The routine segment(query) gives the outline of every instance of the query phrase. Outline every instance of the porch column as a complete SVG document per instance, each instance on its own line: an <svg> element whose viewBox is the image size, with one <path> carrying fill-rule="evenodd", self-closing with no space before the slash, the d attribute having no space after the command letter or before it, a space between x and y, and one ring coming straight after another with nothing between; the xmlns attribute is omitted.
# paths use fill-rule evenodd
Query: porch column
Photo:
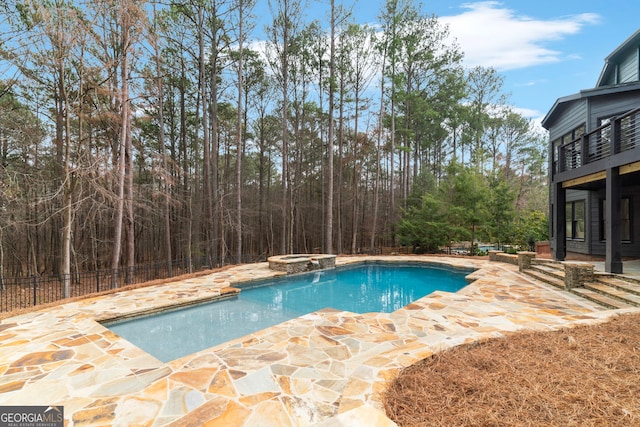
<svg viewBox="0 0 640 427"><path fill-rule="evenodd" d="M605 267L605 272L612 273L621 274L623 270L622 258L621 253L622 249L620 223L621 221L621 185L619 171L618 167L606 169L606 218L605 231L606 241L605 246L606 250Z"/></svg>
<svg viewBox="0 0 640 427"><path fill-rule="evenodd" d="M553 200L554 208L554 212L552 212L553 220L553 240L555 240L555 246L553 252L554 259L558 261L564 261L566 256L566 189L563 187L561 182L556 182L554 188L554 196Z"/></svg>

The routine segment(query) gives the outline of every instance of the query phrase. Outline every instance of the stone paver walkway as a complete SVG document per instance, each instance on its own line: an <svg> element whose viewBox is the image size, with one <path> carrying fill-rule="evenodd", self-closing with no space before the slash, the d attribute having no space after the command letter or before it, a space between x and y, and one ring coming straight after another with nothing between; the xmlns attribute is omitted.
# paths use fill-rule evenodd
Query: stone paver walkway
<svg viewBox="0 0 640 427"><path fill-rule="evenodd" d="M234 283L276 276L266 263L239 266L194 279L115 293L5 319L0 324L0 405L63 405L67 426L120 425L247 426L393 426L382 411L381 394L400 369L441 350L466 342L525 329L554 329L576 324L597 322L624 311L606 310L519 274L515 266L475 259L417 256L338 257L337 265L373 260L427 262L477 270L468 277L474 281L458 293L435 292L393 313L356 314L328 309L304 316L233 341L164 364L103 327L98 321L219 297L233 290Z"/></svg>

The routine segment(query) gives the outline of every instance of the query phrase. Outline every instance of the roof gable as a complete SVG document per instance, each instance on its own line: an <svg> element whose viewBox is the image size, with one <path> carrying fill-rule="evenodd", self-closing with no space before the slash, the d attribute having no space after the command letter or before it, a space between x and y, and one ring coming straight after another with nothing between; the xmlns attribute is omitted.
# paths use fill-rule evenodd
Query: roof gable
<svg viewBox="0 0 640 427"><path fill-rule="evenodd" d="M597 88L636 81L640 81L640 30L638 30L613 51L610 55L605 58L605 64L596 84Z"/></svg>
<svg viewBox="0 0 640 427"><path fill-rule="evenodd" d="M595 87L591 89L582 90L578 93L558 98L542 121L542 125L545 129L549 129L556 117L572 104L583 100L600 96L605 96L628 91L640 91L640 28L620 45L610 54L605 59L605 64Z"/></svg>
<svg viewBox="0 0 640 427"><path fill-rule="evenodd" d="M546 116L542 119L541 124L544 128L548 130L555 119L559 115L567 108L574 103L593 98L604 96L609 96L626 93L637 93L640 97L640 81L633 82L612 86L583 90L578 93L563 97L558 98Z"/></svg>

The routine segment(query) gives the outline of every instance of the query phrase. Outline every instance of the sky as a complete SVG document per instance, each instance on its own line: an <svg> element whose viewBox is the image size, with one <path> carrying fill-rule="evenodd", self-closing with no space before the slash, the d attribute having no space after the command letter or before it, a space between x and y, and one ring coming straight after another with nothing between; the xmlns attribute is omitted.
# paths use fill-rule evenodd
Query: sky
<svg viewBox="0 0 640 427"><path fill-rule="evenodd" d="M600 0L519 0L485 1L423 0L421 9L425 14L437 16L442 23L448 24L450 32L465 53L464 65L471 67L476 66L494 67L504 78L504 91L510 95L509 100L518 112L537 121L543 118L558 98L594 87L603 68L605 58L616 48L640 28L640 2L636 0L618 0L612 3ZM334 0L346 7L352 6L354 18L359 23L375 23L385 0ZM329 0L308 0L305 20L318 19L328 26Z"/></svg>
<svg viewBox="0 0 640 427"><path fill-rule="evenodd" d="M604 58L640 28L640 0L618 0L614 2L599 0L424 0L415 0L424 14L437 16L440 21L448 25L452 36L465 54L464 64L469 67L477 66L494 67L504 78L504 92L510 95L509 102L518 112L538 122L544 117L558 98L576 93L583 89L593 88L604 66ZM352 9L353 19L360 24L376 24L385 0L335 0L336 4ZM304 22L318 19L326 29L329 25L329 0L299 0L304 8ZM277 0L257 0L253 11L257 18L257 34L272 18L269 3L277 3ZM258 40L262 37L254 33Z"/></svg>

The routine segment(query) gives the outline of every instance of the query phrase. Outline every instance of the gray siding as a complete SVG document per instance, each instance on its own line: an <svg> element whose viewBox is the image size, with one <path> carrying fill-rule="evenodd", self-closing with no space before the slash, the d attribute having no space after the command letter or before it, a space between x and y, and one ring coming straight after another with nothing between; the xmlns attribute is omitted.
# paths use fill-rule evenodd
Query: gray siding
<svg viewBox="0 0 640 427"><path fill-rule="evenodd" d="M629 51L625 57L620 61L619 70L619 83L625 83L629 82L638 81L638 52L637 48Z"/></svg>
<svg viewBox="0 0 640 427"><path fill-rule="evenodd" d="M588 131L598 127L600 119L618 115L639 107L640 105L640 99L636 93L623 93L615 96L599 97L592 98L590 102L590 110L591 116L589 122Z"/></svg>
<svg viewBox="0 0 640 427"><path fill-rule="evenodd" d="M563 112L562 116L555 122L549 130L550 141L553 141L571 131L586 121L587 113L587 104L586 100L577 100Z"/></svg>
<svg viewBox="0 0 640 427"><path fill-rule="evenodd" d="M601 124L601 120L623 114L640 106L640 29L606 58L606 64L595 88L559 99L543 122L544 127L549 130L549 147L553 148L553 142L585 123L587 132L592 131ZM583 240L566 239L566 254L605 256L607 243L601 239L601 205L606 196L605 184L602 179L583 186L591 190L566 189L566 202L585 200L585 235ZM640 257L640 172L636 172L623 179L624 184L633 184L622 187L621 196L631 200L631 242L621 242L622 257L627 258ZM553 206L554 199L553 194L558 178L551 170L550 203L551 216L554 217L563 206ZM550 236L551 247L554 254L557 246L556 237L557 233L552 232ZM557 230L567 225L555 223L552 219L549 225ZM553 156L550 154L549 165L553 166Z"/></svg>
<svg viewBox="0 0 640 427"><path fill-rule="evenodd" d="M616 73L614 72L615 73L611 73L607 82L606 81L606 85L613 85L617 84L616 79ZM617 66L615 70L617 73Z"/></svg>

